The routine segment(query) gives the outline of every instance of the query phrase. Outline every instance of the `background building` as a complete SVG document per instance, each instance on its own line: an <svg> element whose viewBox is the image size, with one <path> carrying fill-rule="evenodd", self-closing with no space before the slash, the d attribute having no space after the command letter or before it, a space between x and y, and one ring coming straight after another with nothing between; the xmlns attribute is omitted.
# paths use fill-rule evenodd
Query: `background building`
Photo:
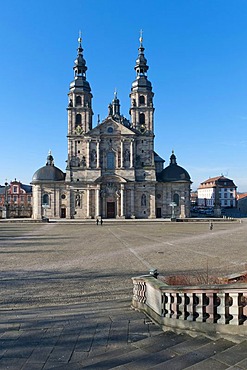
<svg viewBox="0 0 247 370"><path fill-rule="evenodd" d="M144 52L142 37L140 43L135 67L136 77L131 87L130 96L130 120L122 115L120 109L120 102L115 91L114 97L108 108L108 116L93 129L92 124L92 95L90 85L86 78L87 69L80 38L74 68L74 79L71 83L68 95L68 153L66 173L54 166L54 159L49 152L46 165L35 172L32 179L33 191L33 218L38 219L43 217L68 218L143 218L170 217L173 209L176 217L188 217L190 213L190 189L191 181L188 172L177 164L175 153L171 154L169 167L163 168L164 161L154 150L154 110L152 85L147 76L148 67Z"/></svg>
<svg viewBox="0 0 247 370"><path fill-rule="evenodd" d="M237 193L236 191L237 187L232 180L223 176L217 176L219 177L210 178L205 181L201 183L198 189L198 206L211 207L218 206L222 208L227 207L237 207Z"/></svg>
<svg viewBox="0 0 247 370"><path fill-rule="evenodd" d="M9 218L22 217L32 217L32 186L23 184L15 179L15 180L10 182L10 184L6 183L4 186L0 186L0 216Z"/></svg>

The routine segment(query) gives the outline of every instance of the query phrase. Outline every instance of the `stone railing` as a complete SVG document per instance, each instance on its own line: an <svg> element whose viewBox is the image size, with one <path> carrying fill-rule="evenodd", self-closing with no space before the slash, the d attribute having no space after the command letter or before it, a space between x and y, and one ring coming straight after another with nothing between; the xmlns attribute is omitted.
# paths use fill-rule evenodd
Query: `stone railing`
<svg viewBox="0 0 247 370"><path fill-rule="evenodd" d="M137 277L132 279L134 283L132 305L133 307L146 313L152 319L164 328L168 327L179 330L190 330L212 334L247 335L247 284L215 285L191 286L169 286L151 275Z"/></svg>

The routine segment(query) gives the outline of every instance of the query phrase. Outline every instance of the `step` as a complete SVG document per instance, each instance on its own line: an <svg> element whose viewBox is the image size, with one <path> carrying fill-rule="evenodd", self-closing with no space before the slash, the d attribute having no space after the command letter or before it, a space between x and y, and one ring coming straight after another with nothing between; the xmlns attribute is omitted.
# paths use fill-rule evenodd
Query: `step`
<svg viewBox="0 0 247 370"><path fill-rule="evenodd" d="M209 369L226 369L232 367L236 368L237 369L247 369L247 341L243 341L242 343L236 344L229 348L221 352L216 354L211 358L207 359L202 362L201 361L202 368L206 370ZM192 366L187 369L193 370L197 368Z"/></svg>
<svg viewBox="0 0 247 370"><path fill-rule="evenodd" d="M175 357L176 352L174 352L174 358L168 361L159 364L153 367L150 367L150 369L163 370L165 365L167 369L180 370L185 369L193 365L198 364L198 368L204 369L201 366L201 362L208 358L209 358L225 350L230 347L234 346L234 343L223 339L218 339L193 350L187 353ZM173 352L173 348L169 349Z"/></svg>
<svg viewBox="0 0 247 370"><path fill-rule="evenodd" d="M111 352L105 353L105 355L94 359L90 362L90 358L83 363L83 368L90 369L110 369L125 365L129 369L143 369L155 365L160 362L163 362L172 358L175 355L169 351L169 348L188 339L189 335L181 335L171 332L162 333L136 342L129 343L129 346L124 348L123 353Z"/></svg>

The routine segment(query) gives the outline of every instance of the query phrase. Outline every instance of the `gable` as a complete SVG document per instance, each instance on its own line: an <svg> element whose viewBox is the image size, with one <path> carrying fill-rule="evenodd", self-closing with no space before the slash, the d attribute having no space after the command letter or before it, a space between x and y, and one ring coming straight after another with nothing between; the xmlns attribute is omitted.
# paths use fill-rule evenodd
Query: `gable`
<svg viewBox="0 0 247 370"><path fill-rule="evenodd" d="M130 129L122 124L117 122L111 118L108 118L105 120L97 126L88 132L87 135L91 136L108 135L114 135L118 134L123 135L135 135L135 133Z"/></svg>

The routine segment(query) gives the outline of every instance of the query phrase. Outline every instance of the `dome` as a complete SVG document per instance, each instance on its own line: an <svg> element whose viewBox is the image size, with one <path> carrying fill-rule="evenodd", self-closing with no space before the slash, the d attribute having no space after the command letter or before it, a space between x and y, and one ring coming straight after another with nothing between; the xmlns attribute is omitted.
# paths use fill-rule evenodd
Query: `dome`
<svg viewBox="0 0 247 370"><path fill-rule="evenodd" d="M46 165L37 170L34 174L32 178L32 183L38 182L41 181L63 181L65 178L65 174L58 168L54 166L54 161L52 156L50 152L49 152Z"/></svg>
<svg viewBox="0 0 247 370"><path fill-rule="evenodd" d="M177 165L176 158L176 157L173 152L170 158L170 165L163 169L159 176L159 178L158 180L162 182L185 181L191 181L189 173L183 168L182 167Z"/></svg>

